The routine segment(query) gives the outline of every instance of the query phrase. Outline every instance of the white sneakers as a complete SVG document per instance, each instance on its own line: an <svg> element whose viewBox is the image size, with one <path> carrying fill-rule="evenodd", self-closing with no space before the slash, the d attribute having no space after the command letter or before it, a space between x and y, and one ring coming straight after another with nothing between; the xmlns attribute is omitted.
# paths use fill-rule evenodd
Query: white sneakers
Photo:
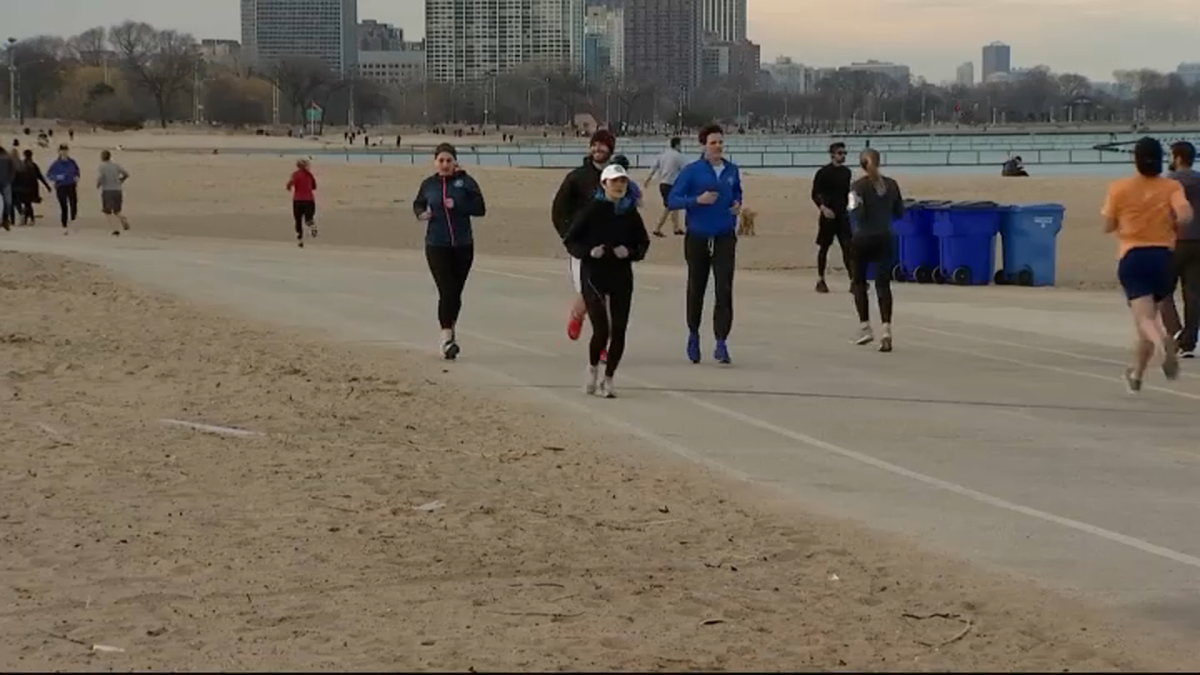
<svg viewBox="0 0 1200 675"><path fill-rule="evenodd" d="M589 395L597 395L601 397L611 399L616 397L612 378L600 375L599 367L595 367L588 365L585 370L584 394Z"/></svg>

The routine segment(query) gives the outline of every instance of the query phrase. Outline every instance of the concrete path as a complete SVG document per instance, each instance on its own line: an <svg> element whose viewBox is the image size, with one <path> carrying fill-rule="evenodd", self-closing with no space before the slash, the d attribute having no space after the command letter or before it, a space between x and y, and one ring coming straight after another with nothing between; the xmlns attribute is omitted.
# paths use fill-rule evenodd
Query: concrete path
<svg viewBox="0 0 1200 675"><path fill-rule="evenodd" d="M618 377L619 400L586 399L579 391L586 345L567 341L563 328L569 286L564 261L479 258L469 286L460 334L464 354L451 375L467 384L537 401L548 410L608 424L641 438L647 447L670 451L787 493L814 512L848 518L1118 609L1200 636L1200 377L1167 384L1157 373L1141 397L1126 396L1119 378L1131 329L1119 295L1043 289L897 287L897 351L889 356L848 344L857 324L843 282L827 297L811 293L811 280L767 274L738 274L732 368L684 360L682 270L641 267L627 358ZM44 229L0 238L0 248L58 253L102 264L145 284L245 315L324 332L336 340L389 343L433 353L437 341L433 288L420 253L178 239L65 237Z"/></svg>

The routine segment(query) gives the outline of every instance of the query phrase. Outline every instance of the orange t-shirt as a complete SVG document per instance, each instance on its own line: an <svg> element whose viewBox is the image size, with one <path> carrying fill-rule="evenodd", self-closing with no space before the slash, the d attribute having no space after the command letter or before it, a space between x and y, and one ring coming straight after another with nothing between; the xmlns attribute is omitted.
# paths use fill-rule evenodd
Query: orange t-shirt
<svg viewBox="0 0 1200 675"><path fill-rule="evenodd" d="M1176 240L1176 217L1190 208L1180 182L1164 177L1147 177L1140 174L1115 181L1109 187L1105 203L1101 212L1104 217L1118 221L1116 233L1119 240L1119 257L1123 257L1130 249L1142 247L1163 247L1174 248Z"/></svg>

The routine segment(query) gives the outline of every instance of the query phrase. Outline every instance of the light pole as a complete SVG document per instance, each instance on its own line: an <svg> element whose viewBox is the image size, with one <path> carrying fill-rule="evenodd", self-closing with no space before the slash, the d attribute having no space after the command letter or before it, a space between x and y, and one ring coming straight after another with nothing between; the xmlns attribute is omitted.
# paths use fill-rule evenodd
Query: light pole
<svg viewBox="0 0 1200 675"><path fill-rule="evenodd" d="M8 60L9 82L10 117L13 122L17 122L17 102L16 95L17 89L16 85L17 71L15 63L15 46L17 42L16 38L10 37L7 39L8 45Z"/></svg>

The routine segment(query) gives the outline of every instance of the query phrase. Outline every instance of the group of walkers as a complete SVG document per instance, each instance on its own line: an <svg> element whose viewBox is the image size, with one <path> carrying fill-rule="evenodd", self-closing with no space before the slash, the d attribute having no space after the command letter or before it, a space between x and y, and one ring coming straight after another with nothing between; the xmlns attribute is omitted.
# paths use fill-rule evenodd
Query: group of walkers
<svg viewBox="0 0 1200 675"><path fill-rule="evenodd" d="M3 212L0 224L5 230L10 230L13 225L32 226L36 221L35 207L42 202L40 186L53 193L59 205L62 234L70 234L69 224L78 218L78 187L82 173L78 163L71 157L68 145L59 145L57 157L44 173L29 150L18 153L16 144L11 154L0 147L0 195L3 199ZM101 161L97 168L96 186L99 191L102 211L108 219L114 236L130 229L128 220L123 213L124 182L131 176L125 169L112 160L111 151L101 151Z"/></svg>

